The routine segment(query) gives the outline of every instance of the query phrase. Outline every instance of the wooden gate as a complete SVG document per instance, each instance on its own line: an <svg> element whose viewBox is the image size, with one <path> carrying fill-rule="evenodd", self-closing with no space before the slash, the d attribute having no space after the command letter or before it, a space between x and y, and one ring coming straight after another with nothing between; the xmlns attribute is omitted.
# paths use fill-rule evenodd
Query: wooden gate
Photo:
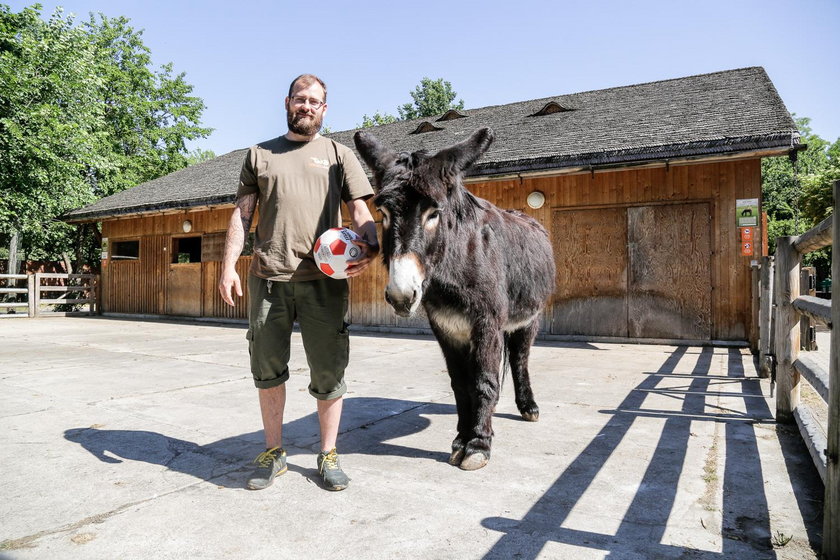
<svg viewBox="0 0 840 560"><path fill-rule="evenodd" d="M557 289L553 303L552 334L572 335L705 340L711 339L711 216L709 202L685 204L637 206L554 211L552 227L557 265Z"/></svg>
<svg viewBox="0 0 840 560"><path fill-rule="evenodd" d="M201 295L202 285L201 263L190 263L186 264L170 264L168 274L166 290L166 315L196 317L202 315L202 299Z"/></svg>

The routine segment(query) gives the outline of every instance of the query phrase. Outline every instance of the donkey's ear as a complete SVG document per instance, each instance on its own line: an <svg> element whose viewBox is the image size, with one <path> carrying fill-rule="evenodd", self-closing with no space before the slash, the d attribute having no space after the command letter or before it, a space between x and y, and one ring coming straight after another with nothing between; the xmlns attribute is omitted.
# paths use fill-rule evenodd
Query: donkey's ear
<svg viewBox="0 0 840 560"><path fill-rule="evenodd" d="M354 136L354 141L358 151L370 169L379 177L393 164L396 157L395 153L381 144L372 134L358 130Z"/></svg>
<svg viewBox="0 0 840 560"><path fill-rule="evenodd" d="M453 171L460 173L467 169L485 153L494 140L494 134L491 128L482 128L473 133L470 138L462 142L438 152L435 157L447 165L450 165Z"/></svg>

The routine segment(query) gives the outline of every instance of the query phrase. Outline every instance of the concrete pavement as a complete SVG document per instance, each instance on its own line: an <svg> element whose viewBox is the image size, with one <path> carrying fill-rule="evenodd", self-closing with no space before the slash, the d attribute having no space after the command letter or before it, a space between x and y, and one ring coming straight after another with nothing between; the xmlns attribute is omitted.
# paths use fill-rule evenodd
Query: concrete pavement
<svg viewBox="0 0 840 560"><path fill-rule="evenodd" d="M97 317L1 320L0 333L0 558L182 559L413 558L589 558L815 559L822 526L822 486L795 429L774 424L768 381L757 379L751 355L740 349L594 343L539 343L532 351L531 374L541 416L538 424L519 420L508 378L494 418L495 437L492 460L482 471L464 472L446 463L457 419L441 352L432 338L354 333L339 451L352 485L336 494L321 489L314 460L319 437L314 401L307 393L308 374L299 336L295 335L286 413L285 445L289 454L289 471L263 492L243 489L252 459L263 449L256 393L250 378L244 327L196 323L156 322Z"/></svg>

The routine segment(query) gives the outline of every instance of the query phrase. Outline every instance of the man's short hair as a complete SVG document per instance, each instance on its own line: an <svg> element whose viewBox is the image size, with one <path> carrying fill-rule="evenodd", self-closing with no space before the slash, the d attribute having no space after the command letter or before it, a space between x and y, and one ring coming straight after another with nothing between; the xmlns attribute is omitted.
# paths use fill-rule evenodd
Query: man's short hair
<svg viewBox="0 0 840 560"><path fill-rule="evenodd" d="M294 79L291 83L289 89L288 97L292 98L293 91L297 82L300 81L304 87L308 87L317 82L322 88L324 92L324 97L323 101L326 102L327 98L327 88L324 82L318 77L313 74L302 74Z"/></svg>

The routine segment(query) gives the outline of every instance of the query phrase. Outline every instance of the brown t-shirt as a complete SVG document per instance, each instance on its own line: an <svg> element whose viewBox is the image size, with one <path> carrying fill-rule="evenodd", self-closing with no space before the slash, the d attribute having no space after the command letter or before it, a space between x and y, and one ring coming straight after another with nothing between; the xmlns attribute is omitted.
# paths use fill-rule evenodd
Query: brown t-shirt
<svg viewBox="0 0 840 560"><path fill-rule="evenodd" d="M258 193L259 215L251 271L256 276L275 281L304 281L322 278L323 274L317 269L311 250L318 236L329 228L341 226L340 203L360 198L366 199L373 195L373 191L359 161L350 149L322 136L308 142L295 142L281 137L250 147L242 167L237 196Z"/></svg>

